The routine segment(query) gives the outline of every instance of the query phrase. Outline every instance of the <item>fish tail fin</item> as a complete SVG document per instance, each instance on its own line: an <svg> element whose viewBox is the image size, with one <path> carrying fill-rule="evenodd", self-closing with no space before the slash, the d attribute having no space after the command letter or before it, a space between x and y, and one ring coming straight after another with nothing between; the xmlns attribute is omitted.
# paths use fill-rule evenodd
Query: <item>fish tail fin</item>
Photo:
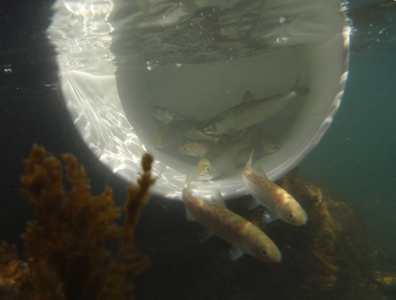
<svg viewBox="0 0 396 300"><path fill-rule="evenodd" d="M303 96L309 93L309 88L307 87L302 87L298 86L299 82L300 74L298 74L294 87L289 91L287 95L290 97L295 96Z"/></svg>

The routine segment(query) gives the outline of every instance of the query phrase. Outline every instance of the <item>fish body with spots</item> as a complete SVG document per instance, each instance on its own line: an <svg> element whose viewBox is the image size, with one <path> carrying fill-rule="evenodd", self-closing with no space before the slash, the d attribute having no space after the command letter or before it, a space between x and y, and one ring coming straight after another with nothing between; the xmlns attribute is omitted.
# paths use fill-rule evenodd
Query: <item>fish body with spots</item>
<svg viewBox="0 0 396 300"><path fill-rule="evenodd" d="M284 106L297 96L303 96L307 94L310 89L301 87L296 86L288 92L275 95L257 100L252 100L252 95L248 92L245 94L243 102L224 111L208 121L204 127L203 131L208 134L226 134L242 130L248 128L261 122L280 111Z"/></svg>
<svg viewBox="0 0 396 300"><path fill-rule="evenodd" d="M196 197L192 195L187 183L184 188L182 194L184 203L188 211L194 219L209 230L210 232L226 241L232 245L230 253L230 258L234 260L238 258L245 253L265 262L280 262L282 257L278 248L268 236L255 225L242 217L227 209L221 195L217 195L217 205Z"/></svg>
<svg viewBox="0 0 396 300"><path fill-rule="evenodd" d="M172 120L177 121L183 120L187 119L187 118L169 109L163 107L155 106L151 106L150 111L153 116L163 125L165 125L169 124Z"/></svg>
<svg viewBox="0 0 396 300"><path fill-rule="evenodd" d="M264 221L267 223L280 219L292 225L300 226L306 224L308 218L306 212L300 205L297 200L292 197L289 193L271 181L270 181L261 167L257 165L253 166L252 162L253 152L249 160L243 170L242 174L243 180L249 192L257 202L257 203L263 205L269 213L264 216Z"/></svg>

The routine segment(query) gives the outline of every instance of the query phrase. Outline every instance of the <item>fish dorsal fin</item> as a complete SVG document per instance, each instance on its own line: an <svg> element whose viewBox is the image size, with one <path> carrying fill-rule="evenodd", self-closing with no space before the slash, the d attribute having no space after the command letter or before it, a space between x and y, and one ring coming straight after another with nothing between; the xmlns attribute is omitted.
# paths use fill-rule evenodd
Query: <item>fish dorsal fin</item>
<svg viewBox="0 0 396 300"><path fill-rule="evenodd" d="M247 163L246 164L245 169L250 170L250 171L258 176L262 177L266 179L267 177L265 173L261 167L256 163L252 162L256 159L254 159L259 151L255 150L255 148L254 146L250 156L250 157Z"/></svg>
<svg viewBox="0 0 396 300"><path fill-rule="evenodd" d="M219 191L216 191L211 197L209 201L212 204L217 206L226 208L226 204L224 199Z"/></svg>
<svg viewBox="0 0 396 300"><path fill-rule="evenodd" d="M242 250L237 246L235 245L233 245L230 250L229 255L230 259L234 261L241 257L243 254Z"/></svg>
<svg viewBox="0 0 396 300"><path fill-rule="evenodd" d="M267 179L267 176L262 168L261 168L257 163L252 166L252 170L256 175L261 177Z"/></svg>
<svg viewBox="0 0 396 300"><path fill-rule="evenodd" d="M250 91L246 91L243 97L243 101L241 102L247 102L254 101L255 99L255 98L251 92Z"/></svg>

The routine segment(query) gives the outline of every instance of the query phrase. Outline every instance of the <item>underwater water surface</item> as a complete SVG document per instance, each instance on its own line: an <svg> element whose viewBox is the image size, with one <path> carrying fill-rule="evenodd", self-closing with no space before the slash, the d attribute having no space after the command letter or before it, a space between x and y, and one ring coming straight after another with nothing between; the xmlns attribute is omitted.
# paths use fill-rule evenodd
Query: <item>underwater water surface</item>
<svg viewBox="0 0 396 300"><path fill-rule="evenodd" d="M350 62L348 79L341 105L331 126L320 142L299 166L298 171L303 178L336 196L331 197L324 193L330 204L324 211L314 211L308 192L301 193L301 198L314 224L323 224L322 231L311 231L330 240L332 226L325 222L327 210L340 227L351 229L337 242L342 256L339 260L349 273L337 275L337 285L333 281L325 264L316 269L309 265L310 257L304 254L313 251L306 242L310 241L310 230L314 230L308 221L305 228L276 223L265 229L282 250L284 261L279 264L264 264L246 255L236 262L228 258L229 244L216 237L199 243L201 226L186 220L183 202L170 200L154 195L145 209L136 231L136 242L140 252L148 254L151 260L150 268L134 279L136 297L141 299L261 299L265 295L272 299L379 299L375 291L366 292L366 298L348 286L354 287L353 277L359 278L359 284L366 286L377 284L372 273L394 277L396 248L395 160L395 134L396 122L394 116L396 109L396 35L395 31L396 7L393 1L349 1L347 15L352 21ZM116 204L123 205L127 183L102 164L82 139L74 125L59 91L54 50L47 39L46 30L50 23L52 1L19 2L5 6L8 15L0 20L9 31L2 33L0 92L2 104L0 115L0 148L2 155L0 229L0 239L17 245L21 257L26 254L20 236L25 230L27 219L34 219L31 207L21 198L19 177L23 172L22 159L28 157L33 143L43 145L57 157L66 152L72 152L86 168L93 194L99 194L107 184L113 187ZM243 204L248 197L244 196L226 202L231 209L260 224L261 210L248 211ZM291 280L298 277L304 278L314 286L313 280L304 270L324 280L316 283L324 289L311 290L308 296L303 292L303 283ZM395 287L389 286L383 299L394 299ZM301 192L298 184L285 181L296 194ZM365 258L370 255L377 257L366 266ZM295 79L289 78L287 86L293 83ZM306 268L301 267L300 261L306 262ZM384 253L380 258L372 253ZM374 244L374 252L367 251ZM357 257L355 261L347 260L353 256ZM278 292L286 286L284 293ZM388 268L383 268L385 260Z"/></svg>

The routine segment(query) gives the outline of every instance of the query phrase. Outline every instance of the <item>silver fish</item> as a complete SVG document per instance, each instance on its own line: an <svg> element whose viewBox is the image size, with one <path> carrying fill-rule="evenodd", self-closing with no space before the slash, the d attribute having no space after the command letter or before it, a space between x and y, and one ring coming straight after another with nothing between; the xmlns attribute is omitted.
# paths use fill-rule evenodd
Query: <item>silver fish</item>
<svg viewBox="0 0 396 300"><path fill-rule="evenodd" d="M199 142L215 142L224 141L225 139L224 135L209 135L205 133L197 127L198 128L193 128L187 131L184 135L186 137L190 140L196 141ZM203 122L199 124L199 128L200 126L201 128L204 123Z"/></svg>
<svg viewBox="0 0 396 300"><path fill-rule="evenodd" d="M253 151L250 158L242 172L242 176L245 184L249 192L258 203L262 205L268 210L268 214L264 215L264 221L268 223L278 219L281 219L289 224L298 226L305 225L307 221L307 215L305 211L293 197L283 189L268 179L265 173L261 167L257 165L252 167L252 163Z"/></svg>
<svg viewBox="0 0 396 300"><path fill-rule="evenodd" d="M219 206L193 196L189 188L189 179L187 179L182 192L184 204L192 217L211 232L229 243L233 245L230 254L231 259L235 260L245 253L250 255L262 261L269 262L280 262L282 257L278 248L270 238L266 234L253 224L225 207L225 203L220 193L216 196L216 200Z"/></svg>
<svg viewBox="0 0 396 300"><path fill-rule="evenodd" d="M169 109L157 106L151 106L150 111L153 116L163 125L167 125L168 124L173 120L177 121L179 120L183 120L187 119L187 118Z"/></svg>
<svg viewBox="0 0 396 300"><path fill-rule="evenodd" d="M245 100L239 104L226 110L210 120L204 127L203 131L208 134L223 134L238 131L252 126L258 124L279 111L296 96L303 96L307 94L309 90L308 88L303 88L295 86L293 89L286 93L279 94L257 100ZM250 94L249 98L251 98L251 94ZM246 93L244 98L246 99Z"/></svg>
<svg viewBox="0 0 396 300"><path fill-rule="evenodd" d="M172 121L160 130L154 139L154 147L158 149L168 148L169 147L178 144L183 141L184 135L189 129L195 128L201 124L199 121L189 120L174 120Z"/></svg>
<svg viewBox="0 0 396 300"><path fill-rule="evenodd" d="M262 138L260 142L261 142L261 146L264 153L273 153L279 150L280 147L278 143L274 140L270 138L265 137L263 138Z"/></svg>
<svg viewBox="0 0 396 300"><path fill-rule="evenodd" d="M190 142L181 145L178 147L178 151L183 154L190 156L198 157L202 157L214 144L209 142Z"/></svg>
<svg viewBox="0 0 396 300"><path fill-rule="evenodd" d="M204 180L211 180L236 168L235 164L239 164L235 160L238 155L241 151L247 147L247 142L245 138L225 143L217 144L210 148L200 160L196 168L196 174L199 179Z"/></svg>

